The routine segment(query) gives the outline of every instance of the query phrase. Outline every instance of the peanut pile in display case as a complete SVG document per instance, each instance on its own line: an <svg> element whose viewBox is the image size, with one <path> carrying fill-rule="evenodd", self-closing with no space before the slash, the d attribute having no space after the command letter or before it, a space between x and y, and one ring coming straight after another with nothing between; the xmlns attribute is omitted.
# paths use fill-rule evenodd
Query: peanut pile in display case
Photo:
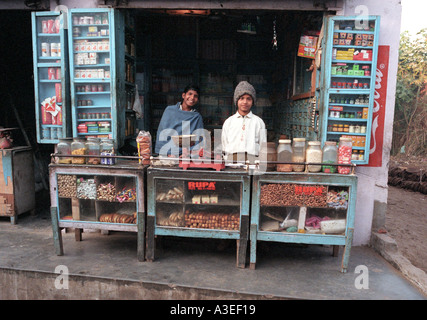
<svg viewBox="0 0 427 320"><path fill-rule="evenodd" d="M239 230L240 220L239 214L225 213L217 213L195 212L190 213L187 209L184 216L185 222L185 226L189 228L199 228L212 229L235 230Z"/></svg>
<svg viewBox="0 0 427 320"><path fill-rule="evenodd" d="M327 207L327 187L319 185L309 185L287 184L280 184L276 183L274 184L265 184L261 186L260 205L265 206L297 206L320 207Z"/></svg>

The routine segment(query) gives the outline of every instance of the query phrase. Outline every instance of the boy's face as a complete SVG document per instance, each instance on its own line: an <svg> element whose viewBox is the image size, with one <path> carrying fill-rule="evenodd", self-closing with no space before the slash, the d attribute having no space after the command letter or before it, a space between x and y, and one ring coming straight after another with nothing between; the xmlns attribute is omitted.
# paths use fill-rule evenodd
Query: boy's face
<svg viewBox="0 0 427 320"><path fill-rule="evenodd" d="M185 93L182 93L182 97L183 101L182 103L183 107L187 107L191 109L193 107L198 103L199 97L198 93L194 90L190 90Z"/></svg>
<svg viewBox="0 0 427 320"><path fill-rule="evenodd" d="M242 115L245 115L249 113L253 104L253 100L251 96L249 94L245 94L241 96L237 101L238 112Z"/></svg>

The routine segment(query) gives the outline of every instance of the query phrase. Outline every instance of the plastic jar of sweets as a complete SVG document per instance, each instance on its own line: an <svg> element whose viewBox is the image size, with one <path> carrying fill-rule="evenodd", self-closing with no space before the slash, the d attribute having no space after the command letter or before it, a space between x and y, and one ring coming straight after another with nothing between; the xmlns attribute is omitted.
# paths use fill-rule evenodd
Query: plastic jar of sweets
<svg viewBox="0 0 427 320"><path fill-rule="evenodd" d="M327 163L336 164L338 159L338 150L336 142L332 141L326 141L324 146L323 149L322 159L322 163ZM322 168L322 171L326 173L335 173L337 172L337 168L333 165L329 166L325 164Z"/></svg>
<svg viewBox="0 0 427 320"><path fill-rule="evenodd" d="M293 140L293 144L292 148L293 152L292 158L292 162L300 163L301 162L305 162L306 150L306 139L304 138L294 138ZM306 169L304 164L294 164L293 166L292 164L293 171L298 172L302 172Z"/></svg>
<svg viewBox="0 0 427 320"><path fill-rule="evenodd" d="M291 140L285 139L280 139L279 142L277 150L277 161L280 162L292 162L292 158L293 152L291 144ZM288 164L283 163L281 164L277 164L277 168L276 170L280 172L291 172L292 170L292 165L288 163Z"/></svg>
<svg viewBox="0 0 427 320"><path fill-rule="evenodd" d="M72 143L71 144L71 154L74 155L86 155L87 153L87 149L85 144L86 140L85 138L74 138ZM85 164L85 157L72 157L72 163L75 164Z"/></svg>
<svg viewBox="0 0 427 320"><path fill-rule="evenodd" d="M103 139L101 140L100 151L100 155L103 156L115 156L114 144L112 140L110 139ZM102 158L101 156L101 164L111 165L115 164L115 158Z"/></svg>
<svg viewBox="0 0 427 320"><path fill-rule="evenodd" d="M67 155L71 155L71 146L72 138L62 138L58 140L60 141L59 142L56 147L57 147L57 153L61 155L61 156L57 158L57 163L62 164L71 164L72 162L72 157L66 157Z"/></svg>
<svg viewBox="0 0 427 320"><path fill-rule="evenodd" d="M339 142L338 153L338 163L341 164L351 164L352 152L352 142L351 138L345 137L341 137ZM347 166L338 166L338 173L343 174L349 174L351 170L351 167Z"/></svg>
<svg viewBox="0 0 427 320"><path fill-rule="evenodd" d="M309 163L321 163L322 161L322 150L320 146L320 141L309 141L308 143L308 147L306 151L306 161ZM320 172L321 170L321 165L308 165L308 171L311 172Z"/></svg>
<svg viewBox="0 0 427 320"><path fill-rule="evenodd" d="M95 165L100 164L100 158L98 157L100 154L100 139L98 138L88 138L86 144L87 150L87 154L94 157L91 157L87 158L87 163L90 164Z"/></svg>

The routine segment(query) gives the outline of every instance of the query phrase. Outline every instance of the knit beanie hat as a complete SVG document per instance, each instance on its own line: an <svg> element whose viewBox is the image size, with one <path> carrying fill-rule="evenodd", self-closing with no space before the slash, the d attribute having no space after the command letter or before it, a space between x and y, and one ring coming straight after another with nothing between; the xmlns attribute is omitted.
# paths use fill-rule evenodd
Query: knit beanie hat
<svg viewBox="0 0 427 320"><path fill-rule="evenodd" d="M256 99L256 93L255 89L251 84L246 81L242 81L236 86L234 94L234 103L237 107L237 102L239 98L245 94L247 94L251 96L253 100L253 104L255 105Z"/></svg>

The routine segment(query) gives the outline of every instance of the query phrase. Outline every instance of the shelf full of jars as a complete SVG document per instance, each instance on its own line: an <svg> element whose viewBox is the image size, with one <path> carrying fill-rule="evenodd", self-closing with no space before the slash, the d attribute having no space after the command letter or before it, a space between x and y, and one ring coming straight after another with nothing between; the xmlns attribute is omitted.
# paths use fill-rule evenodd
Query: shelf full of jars
<svg viewBox="0 0 427 320"><path fill-rule="evenodd" d="M178 170L173 168L159 167L148 167L147 172L147 252L146 259L152 261L155 257L155 236L170 236L196 238L227 239L235 239L237 244L237 267L245 268L246 253L249 225L250 191L250 176L246 170L223 171L191 170Z"/></svg>
<svg viewBox="0 0 427 320"><path fill-rule="evenodd" d="M67 18L66 14L59 12L32 12L32 34L35 102L35 106L37 143L57 143L59 138L65 137L71 135L71 118L69 84L67 30L64 26Z"/></svg>
<svg viewBox="0 0 427 320"><path fill-rule="evenodd" d="M367 164L369 160L369 154L374 96L380 20L378 16L358 17L337 17L328 17L326 44L324 58L325 71L321 75L324 90L321 90L322 120L321 118L322 144L328 141L338 142L340 137L344 136L353 140L353 163L360 164Z"/></svg>
<svg viewBox="0 0 427 320"><path fill-rule="evenodd" d="M125 135L125 128L121 124L125 123L126 97L125 85L127 60L125 58L125 45L123 27L124 19L119 11L112 9L95 9L72 9L68 11L69 30L70 82L73 126L72 124L73 137L92 137L113 139L116 145L121 145Z"/></svg>

